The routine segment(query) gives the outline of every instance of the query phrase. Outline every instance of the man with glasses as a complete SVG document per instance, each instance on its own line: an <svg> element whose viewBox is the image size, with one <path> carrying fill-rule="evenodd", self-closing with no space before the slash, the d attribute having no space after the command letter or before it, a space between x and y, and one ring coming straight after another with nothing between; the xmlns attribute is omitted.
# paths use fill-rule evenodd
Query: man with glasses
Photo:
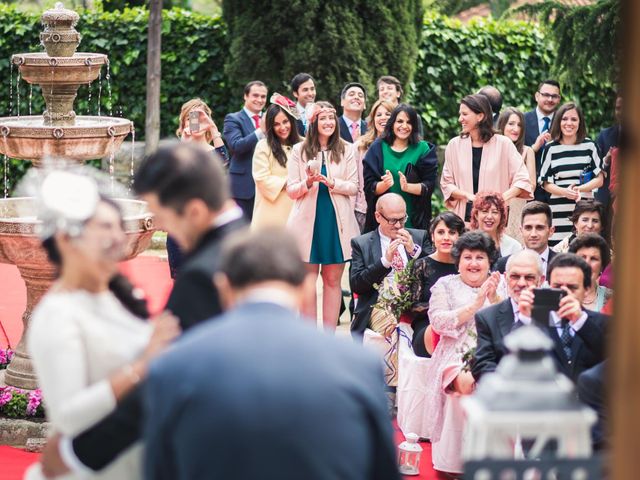
<svg viewBox="0 0 640 480"><path fill-rule="evenodd" d="M536 163L536 177L540 174L542 155L546 143L551 140L550 133L549 134L554 115L560 103L561 98L560 85L556 80L544 80L539 85L535 94L535 98L537 105L535 109L525 113L525 145L531 146L535 153ZM548 203L549 198L549 194L537 185L534 196L536 200L544 201Z"/></svg>
<svg viewBox="0 0 640 480"><path fill-rule="evenodd" d="M558 311L552 312L550 317L554 324L547 327L546 331L555 344L550 354L559 371L575 382L582 372L604 361L605 333L606 316L598 313L586 310L582 307L585 292L591 282L589 265L575 254L560 254L551 262L549 283L551 287L564 289L566 293L560 302ZM544 280L544 268L538 253L531 250L524 250L511 256L507 264L506 278L509 298L504 301L486 308L476 313L475 318L477 334L477 346L471 372L477 382L484 374L495 371L497 365L507 351L503 338L519 326L532 323L532 307L534 303L533 289L541 286Z"/></svg>
<svg viewBox="0 0 640 480"><path fill-rule="evenodd" d="M404 225L407 219L406 205L404 200L399 194L387 193L379 198L376 204L375 218L379 225L377 229L351 239L352 257L350 272L350 284L352 292L357 298L351 329L352 335L361 337L370 324L372 309L378 298L378 291L373 287L377 284L382 284L387 276L392 282L395 272L404 268L411 259L416 259L428 253L430 245L429 237L424 230L405 229Z"/></svg>

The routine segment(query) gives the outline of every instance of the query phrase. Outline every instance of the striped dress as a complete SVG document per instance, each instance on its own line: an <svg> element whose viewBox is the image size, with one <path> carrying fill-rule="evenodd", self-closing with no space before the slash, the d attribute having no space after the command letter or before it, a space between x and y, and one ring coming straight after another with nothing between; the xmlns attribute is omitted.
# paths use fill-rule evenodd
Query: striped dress
<svg viewBox="0 0 640 480"><path fill-rule="evenodd" d="M544 151L538 183L542 186L543 182L552 183L560 187L567 188L571 185L576 185L580 183L580 175L584 170L593 172L593 179L601 172L601 161L595 143L587 138L577 145L563 145L556 141L548 143ZM549 241L550 245L555 245L571 234L573 226L569 218L574 210L576 202L567 198L551 194L549 204L553 214L553 224L555 232ZM583 198L593 197L593 192L581 194Z"/></svg>

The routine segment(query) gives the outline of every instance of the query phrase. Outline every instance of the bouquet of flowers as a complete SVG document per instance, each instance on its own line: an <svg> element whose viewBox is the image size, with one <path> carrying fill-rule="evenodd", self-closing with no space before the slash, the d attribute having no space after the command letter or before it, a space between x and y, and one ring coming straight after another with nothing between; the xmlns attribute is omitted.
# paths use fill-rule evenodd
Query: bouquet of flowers
<svg viewBox="0 0 640 480"><path fill-rule="evenodd" d="M374 284L374 288L379 292L378 299L374 307L385 311L394 316L397 321L408 321L408 315L411 310L415 302L417 302L415 284L418 280L417 276L413 268L414 260L410 259L405 268L401 270L394 271L393 282L390 282L386 277L382 284Z"/></svg>

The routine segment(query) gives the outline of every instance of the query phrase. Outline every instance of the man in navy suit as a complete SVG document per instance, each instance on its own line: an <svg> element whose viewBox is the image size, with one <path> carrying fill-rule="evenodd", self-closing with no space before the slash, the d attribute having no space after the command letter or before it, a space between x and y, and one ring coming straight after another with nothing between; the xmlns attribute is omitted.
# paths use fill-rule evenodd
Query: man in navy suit
<svg viewBox="0 0 640 480"><path fill-rule="evenodd" d="M355 345L317 331L313 323L301 318L298 313L308 289L314 289L293 240L284 231L272 230L257 234L237 236L224 247L215 282L229 311L217 319L186 334L151 366L145 387L145 477L150 480L260 479L297 480L399 479L391 423L387 415L381 366L377 358Z"/></svg>
<svg viewBox="0 0 640 480"><path fill-rule="evenodd" d="M367 129L366 121L362 120L362 115L366 107L366 91L362 84L355 82L349 82L343 88L341 94L341 105L343 109L343 114L339 119L340 135L342 139L350 143L354 143L362 134L366 133Z"/></svg>
<svg viewBox="0 0 640 480"><path fill-rule="evenodd" d="M605 360L605 329L608 317L599 313L583 309L581 304L591 281L591 268L583 259L574 254L558 254L551 263L549 284L553 288L563 288L568 294L561 299L559 309L550 313L550 325L542 327L554 342L554 346L551 355L557 366L559 371L575 382L581 373ZM471 372L477 381L485 374L495 371L497 365L507 351L503 338L514 329L532 322L532 308L535 296L532 290L541 286L544 279L542 264L536 252L525 250L511 256L507 265L506 275L509 297L504 301L481 310L475 316L477 335L477 346Z"/></svg>
<svg viewBox="0 0 640 480"><path fill-rule="evenodd" d="M231 155L229 167L231 193L232 197L240 207L246 220L250 222L252 218L255 195L255 185L252 174L252 162L254 150L258 141L264 137L264 133L260 127L262 111L266 103L268 90L265 84L260 81L251 81L244 88L244 108L238 112L229 114L225 117L223 134Z"/></svg>
<svg viewBox="0 0 640 480"><path fill-rule="evenodd" d="M311 75L303 72L295 75L291 81L290 86L292 94L297 101L296 107L300 115L300 119L295 122L300 136L306 136L307 126L307 121L305 111L307 105L315 102L316 92L315 81Z"/></svg>
<svg viewBox="0 0 640 480"><path fill-rule="evenodd" d="M558 81L549 79L541 82L535 94L535 98L537 105L535 109L525 113L525 145L531 146L535 153L536 163L536 177L540 172L544 145L551 140L549 132L556 111L561 100L560 85ZM541 201L548 202L550 196L541 186L537 186L534 195L535 199Z"/></svg>
<svg viewBox="0 0 640 480"><path fill-rule="evenodd" d="M549 266L556 253L549 248L548 240L556 230L552 225L552 213L549 205L543 202L533 201L526 204L522 211L521 220L521 231L524 243L526 248L536 252L539 255L543 265L543 270L547 279L549 276ZM500 257L493 268L501 273L505 273L508 260L510 256Z"/></svg>
<svg viewBox="0 0 640 480"><path fill-rule="evenodd" d="M595 194L595 198L603 204L606 210L610 202L610 194L609 190L610 178L608 174L610 170L611 148L619 147L622 117L622 97L618 95L615 102L615 124L608 128L602 130L597 137L596 142L600 155L603 160L603 168L607 173L603 186L599 188Z"/></svg>

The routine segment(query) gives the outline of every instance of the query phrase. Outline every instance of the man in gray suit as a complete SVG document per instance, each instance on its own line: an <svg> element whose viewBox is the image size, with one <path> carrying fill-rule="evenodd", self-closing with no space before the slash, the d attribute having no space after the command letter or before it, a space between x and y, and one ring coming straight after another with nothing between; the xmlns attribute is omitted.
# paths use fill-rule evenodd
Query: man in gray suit
<svg viewBox="0 0 640 480"><path fill-rule="evenodd" d="M357 346L317 331L312 322L301 319L297 313L308 288L314 288L290 235L274 230L236 237L225 246L215 281L228 312L213 322L206 322L187 333L151 367L146 384L145 401L146 479L246 479L311 480L318 479L399 479L390 420L387 414L381 366L378 360Z"/></svg>

